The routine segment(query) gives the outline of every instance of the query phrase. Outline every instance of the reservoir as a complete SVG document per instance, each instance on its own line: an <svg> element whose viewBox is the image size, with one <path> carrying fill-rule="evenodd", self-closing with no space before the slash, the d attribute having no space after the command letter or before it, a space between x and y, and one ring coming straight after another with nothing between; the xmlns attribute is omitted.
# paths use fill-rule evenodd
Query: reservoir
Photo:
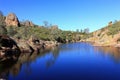
<svg viewBox="0 0 120 80"><path fill-rule="evenodd" d="M60 46L51 48L51 49L42 50L38 53L25 53L23 54L21 53L17 61L11 61L3 63L0 63L0 78L8 80L120 80L120 50L119 48L109 47L95 47L88 43L79 42L77 43L61 44Z"/></svg>

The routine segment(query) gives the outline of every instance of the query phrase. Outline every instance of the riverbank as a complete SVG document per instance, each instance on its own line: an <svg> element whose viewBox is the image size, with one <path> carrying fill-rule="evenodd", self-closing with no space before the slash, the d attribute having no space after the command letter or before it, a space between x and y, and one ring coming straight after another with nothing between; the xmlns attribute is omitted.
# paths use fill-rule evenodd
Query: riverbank
<svg viewBox="0 0 120 80"><path fill-rule="evenodd" d="M98 41L95 42L91 40L82 40L78 42L85 42L90 43L94 46L105 47L116 47L120 48L120 43L114 42L109 42L111 41L107 42L96 42Z"/></svg>
<svg viewBox="0 0 120 80"><path fill-rule="evenodd" d="M1 43L0 48L0 61L4 61L5 60L13 58L11 59L17 59L21 53L34 53L32 52L39 53L41 49L42 50L45 50L50 48L55 47L61 44L56 41L47 41L36 39L32 37L29 38L31 39L25 40L18 38L13 38L6 35L1 35L0 38L0 45Z"/></svg>

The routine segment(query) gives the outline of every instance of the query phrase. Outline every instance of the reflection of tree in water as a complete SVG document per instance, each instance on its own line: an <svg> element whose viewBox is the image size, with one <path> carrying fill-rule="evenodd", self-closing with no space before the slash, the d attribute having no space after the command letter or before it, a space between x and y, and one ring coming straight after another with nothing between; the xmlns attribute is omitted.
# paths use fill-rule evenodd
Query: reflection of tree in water
<svg viewBox="0 0 120 80"><path fill-rule="evenodd" d="M110 55L113 60L117 63L118 62L120 62L120 48L110 47L95 47L95 51L97 52L102 51L101 54L102 52L104 56Z"/></svg>
<svg viewBox="0 0 120 80"><path fill-rule="evenodd" d="M59 48L53 47L51 52L52 52L50 57L46 62L46 67L48 68L54 64L59 55Z"/></svg>

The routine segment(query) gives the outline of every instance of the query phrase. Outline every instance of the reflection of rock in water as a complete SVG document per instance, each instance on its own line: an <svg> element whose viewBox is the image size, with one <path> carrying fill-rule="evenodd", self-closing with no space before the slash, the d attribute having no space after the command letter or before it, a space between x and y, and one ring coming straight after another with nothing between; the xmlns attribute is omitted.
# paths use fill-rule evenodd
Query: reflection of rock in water
<svg viewBox="0 0 120 80"><path fill-rule="evenodd" d="M6 79L7 80L9 74L11 69L11 66L12 68L17 61L20 54L19 48L18 50L16 49L14 50L7 50L5 51L6 53L4 57L4 59L3 57L0 61L0 79L3 78L1 79ZM13 69L13 71L14 71L14 70Z"/></svg>
<svg viewBox="0 0 120 80"><path fill-rule="evenodd" d="M23 63L28 61L30 57L31 53L21 53L20 58L19 56L18 62Z"/></svg>
<svg viewBox="0 0 120 80"><path fill-rule="evenodd" d="M45 55L49 54L53 55L49 58L48 59L46 62L46 66L48 67L52 66L55 62L59 54L59 49L54 47L51 48L41 49L39 53L21 53L18 58L19 59L13 60L15 59L11 59L8 61L3 62L5 63L0 64L0 78L8 79L9 74L12 74L13 76L17 76L19 73L21 69L22 64L26 65L25 66L25 70L24 71L28 74L30 74L31 70L30 65L30 63L36 59L37 59L38 56L39 58L43 56L47 56Z"/></svg>
<svg viewBox="0 0 120 80"><path fill-rule="evenodd" d="M0 59L0 63L9 62L7 61L12 60L17 61L18 57L19 57L20 53L19 49L15 49L17 50L8 50L4 51L5 55L1 58Z"/></svg>
<svg viewBox="0 0 120 80"><path fill-rule="evenodd" d="M13 65L14 63L15 65L16 61L10 60L8 62L0 63L0 79L6 79L7 80L8 79L9 71ZM6 63L7 63L7 64L6 65Z"/></svg>
<svg viewBox="0 0 120 80"><path fill-rule="evenodd" d="M18 63L14 64L10 70L10 73L15 76L18 74L21 68L21 65L23 64L16 62Z"/></svg>
<svg viewBox="0 0 120 80"><path fill-rule="evenodd" d="M5 72L0 73L0 80L8 80L9 71Z"/></svg>
<svg viewBox="0 0 120 80"><path fill-rule="evenodd" d="M102 55L107 56L105 55L110 55L113 59L115 62L120 62L120 48L110 47L94 47L96 52L103 51L101 52L105 54Z"/></svg>

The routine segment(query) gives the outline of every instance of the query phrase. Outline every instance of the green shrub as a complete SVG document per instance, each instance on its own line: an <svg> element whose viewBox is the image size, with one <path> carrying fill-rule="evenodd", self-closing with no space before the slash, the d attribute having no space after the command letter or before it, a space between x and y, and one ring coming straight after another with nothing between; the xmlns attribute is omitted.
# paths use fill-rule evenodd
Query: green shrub
<svg viewBox="0 0 120 80"><path fill-rule="evenodd" d="M115 23L109 27L108 26L108 30L109 30L107 34L110 35L114 35L118 33L119 31L120 33L120 21L119 21Z"/></svg>
<svg viewBox="0 0 120 80"><path fill-rule="evenodd" d="M0 25L0 35L7 35L7 30L4 26Z"/></svg>

